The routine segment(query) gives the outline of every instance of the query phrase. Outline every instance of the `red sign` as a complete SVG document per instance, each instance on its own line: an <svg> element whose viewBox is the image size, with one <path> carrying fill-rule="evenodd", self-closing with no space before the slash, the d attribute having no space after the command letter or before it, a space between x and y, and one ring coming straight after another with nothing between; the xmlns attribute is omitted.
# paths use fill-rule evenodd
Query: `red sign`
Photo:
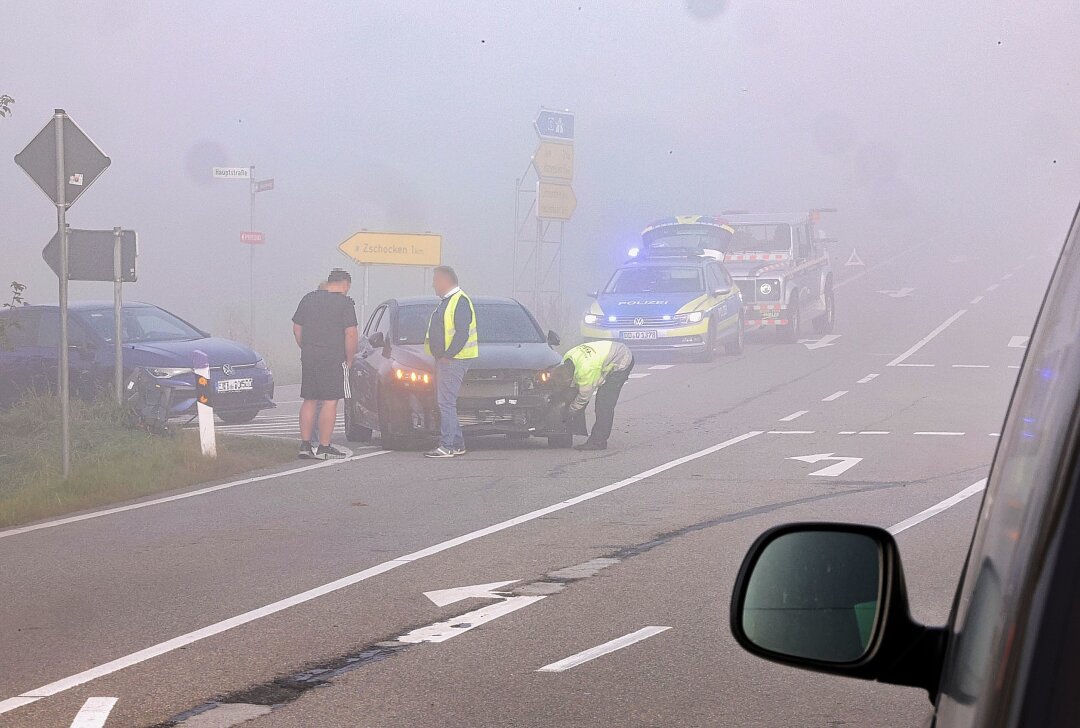
<svg viewBox="0 0 1080 728"><path fill-rule="evenodd" d="M254 188L255 192L269 191L274 189L274 178L266 178L268 179L259 180L254 182Z"/></svg>
<svg viewBox="0 0 1080 728"><path fill-rule="evenodd" d="M248 231L240 232L240 242L246 244L264 244L264 236L262 232Z"/></svg>

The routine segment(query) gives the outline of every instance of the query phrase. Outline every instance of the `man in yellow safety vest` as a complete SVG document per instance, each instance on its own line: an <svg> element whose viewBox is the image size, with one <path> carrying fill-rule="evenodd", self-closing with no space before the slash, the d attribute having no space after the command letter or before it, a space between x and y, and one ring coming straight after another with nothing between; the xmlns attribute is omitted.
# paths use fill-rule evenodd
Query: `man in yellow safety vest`
<svg viewBox="0 0 1080 728"><path fill-rule="evenodd" d="M430 318L425 343L426 350L435 360L436 399L440 415L440 435L438 445L423 455L433 458L449 458L466 454L465 444L457 413L457 399L462 382L471 362L479 356L475 311L471 301L458 285L458 278L452 267L440 266L434 269L433 288L441 300Z"/></svg>
<svg viewBox="0 0 1080 728"><path fill-rule="evenodd" d="M568 416L583 415L585 409L595 393L595 420L591 434L585 443L575 447L579 450L605 450L612 429L615 409L622 387L629 377L634 365L633 354L627 346L617 341L596 341L579 345L567 351L564 355L562 364L555 370L554 383L577 387L577 392L568 409Z"/></svg>

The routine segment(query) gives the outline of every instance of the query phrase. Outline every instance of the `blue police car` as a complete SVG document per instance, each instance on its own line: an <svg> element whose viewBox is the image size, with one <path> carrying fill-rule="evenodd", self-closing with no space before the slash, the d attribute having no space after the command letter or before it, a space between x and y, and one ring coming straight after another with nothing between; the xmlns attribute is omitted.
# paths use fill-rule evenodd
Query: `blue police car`
<svg viewBox="0 0 1080 728"><path fill-rule="evenodd" d="M617 269L603 290L592 294L596 299L585 314L580 328L585 341L618 340L638 351L688 351L704 361L711 361L720 345L730 356L742 353L744 331L741 294L722 263L708 255L675 249L644 251Z"/></svg>
<svg viewBox="0 0 1080 728"><path fill-rule="evenodd" d="M250 422L262 409L273 408L274 378L265 360L249 347L234 341L212 336L158 306L135 302L122 305L121 322L123 335L122 358L125 377L138 367L145 368L162 386L172 388L171 415L176 416L195 411L195 377L192 371L192 353L199 349L209 356L214 411L226 423ZM58 376L60 313L58 305L35 305L4 310L0 314L4 335L0 345L0 406L10 406L28 391L45 391L53 388ZM73 396L90 397L114 380L114 319L112 302L76 302L69 305L69 379Z"/></svg>

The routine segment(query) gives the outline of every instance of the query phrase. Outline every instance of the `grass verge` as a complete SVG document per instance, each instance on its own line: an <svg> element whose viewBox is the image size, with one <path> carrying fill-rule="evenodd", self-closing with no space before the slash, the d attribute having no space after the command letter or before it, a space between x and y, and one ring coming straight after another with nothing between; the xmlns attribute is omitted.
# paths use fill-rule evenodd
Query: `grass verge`
<svg viewBox="0 0 1080 728"><path fill-rule="evenodd" d="M53 396L32 395L7 411L0 411L0 528L206 482L295 459L295 444L288 441L250 437L218 437L218 455L216 459L202 458L196 431L182 431L170 437L154 436L127 426L124 412L112 403L72 401L71 406L71 477L65 481L61 476L59 420L59 401Z"/></svg>

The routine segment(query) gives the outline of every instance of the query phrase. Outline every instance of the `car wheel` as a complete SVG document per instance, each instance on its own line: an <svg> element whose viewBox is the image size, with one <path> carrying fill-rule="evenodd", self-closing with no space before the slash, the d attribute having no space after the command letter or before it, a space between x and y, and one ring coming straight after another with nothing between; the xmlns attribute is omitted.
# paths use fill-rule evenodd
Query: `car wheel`
<svg viewBox="0 0 1080 728"><path fill-rule="evenodd" d="M835 324L835 304L833 288L830 283L826 289L825 294L825 303L826 309L824 314L818 317L813 320L813 327L816 334L827 334L832 332Z"/></svg>
<svg viewBox="0 0 1080 728"><path fill-rule="evenodd" d="M373 433L372 429L363 426L358 423L355 411L356 404L353 399L344 399L344 426L346 439L350 442L371 442Z"/></svg>
<svg viewBox="0 0 1080 728"><path fill-rule="evenodd" d="M224 411L216 413L223 423L230 425L246 424L255 419L260 410L239 410L237 411Z"/></svg>
<svg viewBox="0 0 1080 728"><path fill-rule="evenodd" d="M784 341L791 343L797 342L801 326L801 313L798 298L794 296L788 310L788 317L789 323L781 328L780 334Z"/></svg>
<svg viewBox="0 0 1080 728"><path fill-rule="evenodd" d="M391 450L405 449L407 445L407 439L403 436L393 432L393 422L389 407L381 390L378 395L378 418L380 441L383 448Z"/></svg>
<svg viewBox="0 0 1080 728"><path fill-rule="evenodd" d="M559 435L548 436L547 443L549 448L569 448L573 446L573 435L567 434Z"/></svg>
<svg viewBox="0 0 1080 728"><path fill-rule="evenodd" d="M714 361L717 347L717 321L715 316L710 316L708 323L708 328L705 340L705 349L695 357L698 362L707 363Z"/></svg>
<svg viewBox="0 0 1080 728"><path fill-rule="evenodd" d="M740 313L737 320L737 331L734 337L729 342L725 344L725 354L732 356L737 356L742 354L744 349L744 319Z"/></svg>

